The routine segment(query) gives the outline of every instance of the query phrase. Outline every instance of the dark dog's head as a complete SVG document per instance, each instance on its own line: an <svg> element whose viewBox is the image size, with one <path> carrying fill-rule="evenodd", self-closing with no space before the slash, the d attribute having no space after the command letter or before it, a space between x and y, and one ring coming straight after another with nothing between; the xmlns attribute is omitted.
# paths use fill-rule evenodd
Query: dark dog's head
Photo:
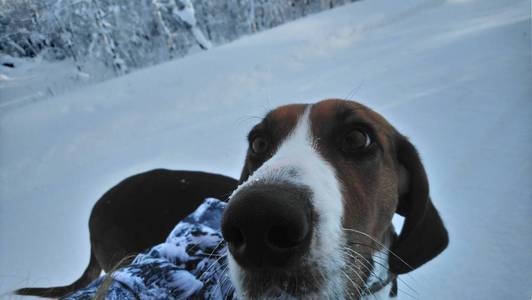
<svg viewBox="0 0 532 300"><path fill-rule="evenodd" d="M440 253L447 245L447 233L438 214L429 197L428 181L423 166L413 145L381 116L363 105L351 101L337 100L327 100L314 104L298 104L283 106L272 111L249 132L249 147L239 186L231 197L222 222L222 229L229 248L229 266L232 282L242 298L358 298L367 288L368 279L376 273L375 263L384 264L392 274L406 273L430 260ZM398 237L391 240L387 236L393 229L391 222L394 212L404 216L405 223Z"/></svg>

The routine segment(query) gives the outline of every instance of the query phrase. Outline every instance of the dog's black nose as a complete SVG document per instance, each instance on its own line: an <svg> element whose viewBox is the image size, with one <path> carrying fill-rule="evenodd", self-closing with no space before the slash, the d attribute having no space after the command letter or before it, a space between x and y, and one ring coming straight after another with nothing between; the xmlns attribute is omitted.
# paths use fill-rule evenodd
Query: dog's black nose
<svg viewBox="0 0 532 300"><path fill-rule="evenodd" d="M229 251L241 267L254 270L288 268L295 262L308 250L311 238L312 227L310 198L310 192L306 189L288 184L257 184L244 188L232 197L224 213L222 221L222 233L228 244Z"/></svg>

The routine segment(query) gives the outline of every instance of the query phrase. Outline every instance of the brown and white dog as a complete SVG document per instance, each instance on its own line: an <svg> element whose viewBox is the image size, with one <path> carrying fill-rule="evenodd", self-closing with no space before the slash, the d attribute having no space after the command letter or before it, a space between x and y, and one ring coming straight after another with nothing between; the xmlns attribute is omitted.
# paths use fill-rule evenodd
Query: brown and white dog
<svg viewBox="0 0 532 300"><path fill-rule="evenodd" d="M438 213L430 199L427 177L415 147L379 114L356 102L332 99L313 104L296 104L279 107L271 112L249 132L249 147L239 186L232 194L222 222L222 230L229 247L228 261L231 279L241 299L360 299L366 297L373 299L378 292L393 296L397 292L396 276L413 270L432 259L445 249L448 243L447 232ZM395 213L405 217L405 222L400 233L396 236L391 220Z"/></svg>

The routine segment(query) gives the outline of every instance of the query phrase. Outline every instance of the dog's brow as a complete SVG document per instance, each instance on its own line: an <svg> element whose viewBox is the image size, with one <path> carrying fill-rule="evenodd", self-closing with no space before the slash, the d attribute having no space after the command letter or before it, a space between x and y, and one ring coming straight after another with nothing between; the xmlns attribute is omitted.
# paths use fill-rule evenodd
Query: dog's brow
<svg viewBox="0 0 532 300"><path fill-rule="evenodd" d="M254 137L259 134L264 133L265 129L263 123L261 122L253 127L249 132L247 136L248 141L249 141Z"/></svg>
<svg viewBox="0 0 532 300"><path fill-rule="evenodd" d="M365 108L349 107L338 105L336 106L333 113L332 120L328 122L329 126L326 126L332 131L336 132L343 129L343 128L356 126L361 126L368 129L372 131L376 129L372 122L367 117L365 113ZM321 126L319 127L325 128Z"/></svg>
<svg viewBox="0 0 532 300"><path fill-rule="evenodd" d="M355 121L351 119L361 120L363 116L365 116L366 109L365 108L357 107L344 107L346 106L337 109L337 118L347 123L348 122L353 121Z"/></svg>

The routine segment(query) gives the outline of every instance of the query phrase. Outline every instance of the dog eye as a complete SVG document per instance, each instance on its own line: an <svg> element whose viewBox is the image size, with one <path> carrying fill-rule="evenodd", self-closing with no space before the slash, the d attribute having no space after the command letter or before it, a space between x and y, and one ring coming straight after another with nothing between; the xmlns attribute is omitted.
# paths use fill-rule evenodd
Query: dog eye
<svg viewBox="0 0 532 300"><path fill-rule="evenodd" d="M268 150L269 144L267 139L259 136L253 139L251 144L251 148L254 154L262 154L266 152Z"/></svg>
<svg viewBox="0 0 532 300"><path fill-rule="evenodd" d="M342 145L342 151L346 153L351 153L359 151L365 149L370 146L372 142L370 136L366 132L359 130L353 130L346 135L343 140Z"/></svg>

